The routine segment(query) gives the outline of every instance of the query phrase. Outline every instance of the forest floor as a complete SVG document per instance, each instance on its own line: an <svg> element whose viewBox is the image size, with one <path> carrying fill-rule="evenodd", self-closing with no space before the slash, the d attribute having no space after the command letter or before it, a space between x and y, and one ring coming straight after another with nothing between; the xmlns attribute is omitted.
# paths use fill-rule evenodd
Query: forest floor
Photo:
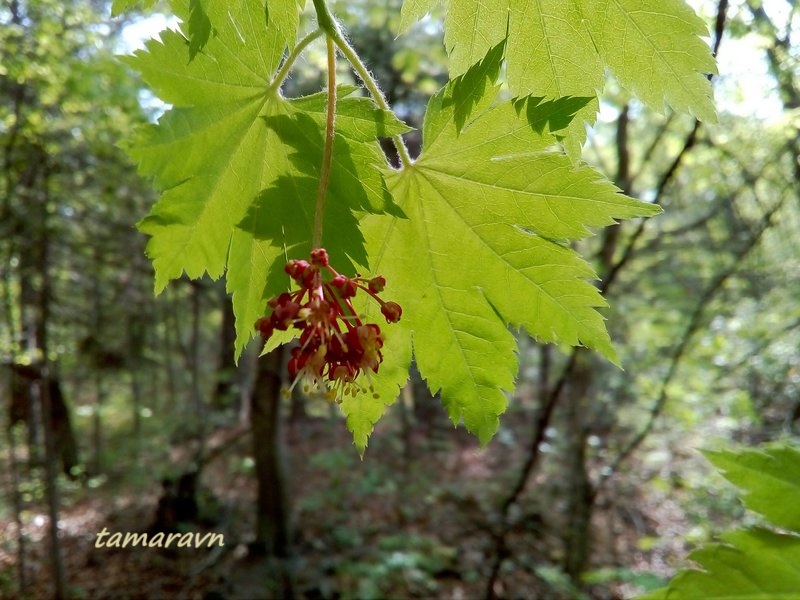
<svg viewBox="0 0 800 600"><path fill-rule="evenodd" d="M494 554L498 508L525 457L525 424L520 417L505 419L502 433L484 450L467 432L445 425L403 433L397 425L379 425L362 462L341 419L309 418L286 426L286 459L292 515L292 557L289 563L296 597L312 599L421 598L477 599L485 597L486 580ZM215 431L208 444L226 447L203 471L198 490L200 515L190 531L223 533L225 546L194 548L95 547L100 531L145 533L153 524L164 474L154 467L144 469L134 485L124 472L113 473L102 485L81 487L65 496L60 527L71 597L82 599L187 598L245 599L274 596L263 583L275 574L276 564L247 559L247 544L253 539L255 491L249 437L238 427ZM667 578L688 549L683 540L691 524L672 491L654 492L642 486L615 484L599 495L592 521L590 563L584 595L571 587L556 566L563 559L562 526L559 466L546 464L529 484L517 510L511 513L512 525L496 592L502 597L520 599L627 599ZM28 589L30 598L52 597L48 555L46 510L41 502L41 514L26 514ZM9 517L0 521L0 597L16 598L16 530ZM177 473L187 464L185 447L176 446L171 473Z"/></svg>

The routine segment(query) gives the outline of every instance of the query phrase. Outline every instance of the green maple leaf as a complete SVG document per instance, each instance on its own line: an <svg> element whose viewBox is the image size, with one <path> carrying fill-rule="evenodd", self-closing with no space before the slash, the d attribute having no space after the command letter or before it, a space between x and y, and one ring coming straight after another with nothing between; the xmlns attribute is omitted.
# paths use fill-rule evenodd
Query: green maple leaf
<svg viewBox="0 0 800 600"><path fill-rule="evenodd" d="M709 544L691 553L688 558L702 567L703 571L694 569L684 571L677 575L668 588L660 589L639 598L643 600L797 600L800 590L800 537L778 533L762 529L753 529L733 532L723 536L723 543Z"/></svg>
<svg viewBox="0 0 800 600"><path fill-rule="evenodd" d="M764 516L773 524L779 527L800 532L800 452L793 448L778 444L761 450L725 451L704 451L705 456L718 468L725 478L744 490L743 501L748 508Z"/></svg>
<svg viewBox="0 0 800 600"><path fill-rule="evenodd" d="M156 0L113 0L111 12L112 16L117 16L134 8L140 6L144 9L149 8L156 4Z"/></svg>
<svg viewBox="0 0 800 600"><path fill-rule="evenodd" d="M790 533L780 533L760 528L730 532L722 536L722 543L708 544L693 552L688 558L703 570L687 569L678 574L667 587L644 596L641 600L693 600L699 598L713 600L795 600L800 590L800 536ZM724 476L743 490L743 501L748 508L764 516L775 525L796 532L800 532L800 451L782 444L775 444L760 450L724 451L705 451L705 455L721 471Z"/></svg>
<svg viewBox="0 0 800 600"><path fill-rule="evenodd" d="M283 37L267 29L263 3L253 0L226 5L223 18L219 4L207 13L214 30L203 45L193 49L190 40L180 32L166 31L126 61L139 71L158 96L175 106L154 125L146 127L127 145L129 153L163 193L147 217L140 224L140 229L151 236L147 249L156 270L156 292L183 273L195 279L207 273L215 279L227 271L227 287L233 298L237 333L236 348L237 356L253 333L253 324L265 309L265 299L288 287L281 268L286 257L304 256L310 251L311 222L321 160L325 98L321 94L293 101L284 99L271 81L284 54ZM375 138L404 132L408 129L389 113L377 109L369 99L342 97L337 128L323 242L334 260L345 266L364 261L365 255L357 218L363 212L393 210L380 168L386 163ZM176 11L185 18L191 7L183 2Z"/></svg>
<svg viewBox="0 0 800 600"><path fill-rule="evenodd" d="M568 123L581 103L571 98L543 103L538 97L496 103L496 80L502 61L502 43L481 62L432 97L424 121L424 150L414 165L387 177L394 197L408 218L368 216L362 221L373 271L384 275L389 283L384 295L402 304L403 320L386 328L406 330L397 337L413 346L419 369L432 391L439 391L453 422L462 422L485 443L497 431L498 415L506 409L506 392L513 390L516 371L516 343L508 327L521 327L543 342L588 346L617 361L598 307L606 305L596 288L587 281L595 276L592 270L565 242L590 235L589 227L610 225L618 218L653 215L660 209L629 198L587 166L576 166L557 148L553 128ZM386 352L382 369L407 370L411 354L407 347L401 352ZM360 425L347 421L362 440L370 421L361 414Z"/></svg>
<svg viewBox="0 0 800 600"><path fill-rule="evenodd" d="M438 2L438 0L404 0L401 9L401 14L399 28L401 32L405 31L415 22L419 20L432 11Z"/></svg>
<svg viewBox="0 0 800 600"><path fill-rule="evenodd" d="M229 18L230 3L211 0L188 0L188 18L186 32L189 42L190 60L203 48L208 42L215 28L225 24L225 20ZM268 0L264 6L264 16L267 29L287 47L292 48L296 42L299 25L299 3L305 0Z"/></svg>
<svg viewBox="0 0 800 600"><path fill-rule="evenodd" d="M508 82L513 94L558 98L566 96L595 97L603 85L605 68L609 67L621 83L656 110L663 110L665 103L677 110L692 112L703 120L714 121L716 117L711 97L711 86L704 74L717 72L709 47L699 37L707 34L706 24L681 0L501 0L490 2L483 0L450 0L446 3L445 42L450 58L451 75L458 75L483 58L488 51L507 37L509 42L506 53ZM574 159L580 156L580 144L585 140L584 121L594 122L598 104L594 100L580 112L565 133L567 150ZM407 0L403 8L402 26L406 28L436 3L430 0Z"/></svg>
<svg viewBox="0 0 800 600"><path fill-rule="evenodd" d="M383 415L387 407L393 404L397 398L402 387L409 379L409 367L411 360L411 332L409 328L396 326L399 324L388 324L381 327L385 342L382 351L384 358L378 375L367 374L371 388L367 392L341 398L340 409L345 417L347 426L353 435L354 444L363 457L369 438L374 426ZM380 323L382 319L380 312L373 306L363 302L355 306L368 322ZM394 281L383 295L388 298L394 295L398 287Z"/></svg>
<svg viewBox="0 0 800 600"><path fill-rule="evenodd" d="M291 48L296 41L299 24L299 8L306 2L303 0L267 0L265 7L265 16L268 28L273 27L286 45Z"/></svg>

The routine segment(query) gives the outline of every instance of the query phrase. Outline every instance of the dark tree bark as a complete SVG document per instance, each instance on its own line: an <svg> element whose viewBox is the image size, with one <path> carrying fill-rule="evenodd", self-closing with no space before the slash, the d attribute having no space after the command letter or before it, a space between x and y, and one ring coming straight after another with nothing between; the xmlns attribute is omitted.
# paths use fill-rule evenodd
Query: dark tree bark
<svg viewBox="0 0 800 600"><path fill-rule="evenodd" d="M9 422L11 426L21 423L28 425L32 418L42 420L38 388L44 380L44 368L41 364L33 365L11 364L11 403L9 409ZM70 476L72 468L78 464L77 444L71 422L69 410L62 392L60 380L51 376L48 383L50 406L49 421L52 425L55 455L56 459L62 463L64 474Z"/></svg>
<svg viewBox="0 0 800 600"><path fill-rule="evenodd" d="M16 563L18 578L18 591L21 598L27 594L27 584L26 537L24 532L22 516L23 506L20 490L20 477L16 451L16 438L13 427L9 421L6 430L6 438L8 446L9 464L9 471L11 504L13 511L13 519L15 524L17 551Z"/></svg>
<svg viewBox="0 0 800 600"><path fill-rule="evenodd" d="M235 327L235 320L232 301L231 297L225 292L224 288L220 288L221 292L221 301L222 321L219 332L219 354L216 378L216 383L213 393L211 403L212 407L217 410L238 410L238 405L235 401L235 393L238 373L234 357L234 346L236 334Z"/></svg>
<svg viewBox="0 0 800 600"><path fill-rule="evenodd" d="M49 175L45 174L42 184L38 257L38 270L41 282L38 297L38 312L35 331L35 337L43 360L40 384L31 388L38 392L41 409L45 446L45 488L48 508L50 540L50 553L54 591L54 599L59 600L66 597L67 584L58 530L60 507L60 498L55 467L57 453L53 410L55 397L52 393L49 360L49 340L48 335L52 294L50 271L50 212ZM42 156L42 160L46 162L46 157Z"/></svg>
<svg viewBox="0 0 800 600"><path fill-rule="evenodd" d="M190 374L190 409L194 417L194 432L198 439L197 464L202 464L205 451L206 437L206 410L200 387L200 334L201 308L201 292L202 288L200 282L191 281L191 313L190 346L187 353L187 361Z"/></svg>
<svg viewBox="0 0 800 600"><path fill-rule="evenodd" d="M566 456L566 487L567 507L565 512L568 520L563 539L564 547L564 571L576 585L580 586L580 577L586 566L590 551L591 535L591 520L595 496L593 486L589 476L587 465L587 440L589 433L589 424L586 419L589 408L588 392L592 375L588 357L585 352L580 359L568 386L565 400L566 424L569 446Z"/></svg>
<svg viewBox="0 0 800 600"><path fill-rule="evenodd" d="M256 529L256 538L250 547L250 557L262 557L266 559L268 579L265 583L269 597L294 598L293 580L288 561L291 553L290 540L290 516L285 469L283 459L283 446L281 430L281 397L283 358L283 346L258 359L255 384L251 396L251 423L257 482Z"/></svg>
<svg viewBox="0 0 800 600"><path fill-rule="evenodd" d="M279 348L260 358L258 362L255 385L251 397L251 424L254 443L253 451L255 460L258 489L256 538L254 546L255 551L271 556L288 557L290 552L290 533L288 500L286 490L286 480L283 459L280 419L282 352Z"/></svg>

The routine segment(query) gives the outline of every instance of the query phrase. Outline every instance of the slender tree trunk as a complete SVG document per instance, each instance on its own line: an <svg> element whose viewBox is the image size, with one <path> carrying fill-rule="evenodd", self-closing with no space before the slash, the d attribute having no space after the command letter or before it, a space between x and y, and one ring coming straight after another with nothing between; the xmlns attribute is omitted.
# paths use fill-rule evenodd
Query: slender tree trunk
<svg viewBox="0 0 800 600"><path fill-rule="evenodd" d="M588 401L587 395L591 380L591 365L587 364L591 357L584 356L578 363L568 387L566 409L567 429L570 433L569 445L566 461L567 505L566 512L568 523L564 533L564 571L576 585L580 586L580 578L586 566L590 551L591 521L594 504L594 492L587 468L586 455L588 432L588 424L586 420Z"/></svg>
<svg viewBox="0 0 800 600"><path fill-rule="evenodd" d="M289 560L291 554L290 539L290 516L285 469L283 459L283 446L281 430L281 394L283 359L283 347L279 347L258 360L255 385L251 397L251 422L258 491L256 510L257 514L256 539L250 548L252 556L266 557L269 578L265 583L265 591L271 598L294 599L294 585Z"/></svg>
<svg viewBox="0 0 800 600"><path fill-rule="evenodd" d="M172 299L168 297L167 301L170 305L166 306L162 314L163 337L164 349L164 370L166 386L168 398L168 406L175 407L177 400L177 393L175 369L173 357L179 349L179 331L176 322L172 317L173 312Z"/></svg>
<svg viewBox="0 0 800 600"><path fill-rule="evenodd" d="M33 385L31 389L38 390L38 397L41 408L45 447L45 485L48 508L51 549L52 578L54 587L54 599L59 600L66 598L67 585L58 530L60 506L60 498L57 483L56 461L58 460L56 453L50 380L48 327L50 319L50 305L52 293L50 276L49 251L50 237L49 226L49 175L44 177L41 212L39 259L39 271L41 279L41 287L39 291L39 311L36 332L38 346L42 356L41 378L38 386Z"/></svg>
<svg viewBox="0 0 800 600"><path fill-rule="evenodd" d="M10 495L16 532L17 554L18 591L20 597L26 596L27 592L26 540L23 525L22 514L23 508L20 487L19 467L16 455L16 438L14 434L14 427L9 423L6 429L6 437L8 446L9 460Z"/></svg>
<svg viewBox="0 0 800 600"><path fill-rule="evenodd" d="M205 451L206 421L205 407L201 393L200 384L200 349L201 289L199 283L191 282L191 304L192 310L190 336L190 346L188 350L188 357L190 377L190 408L195 418L194 429L198 442L198 447L196 460L198 465L202 464Z"/></svg>
<svg viewBox="0 0 800 600"><path fill-rule="evenodd" d="M63 561L58 529L60 518L60 494L58 489L57 480L56 462L59 458L56 454L54 434L54 425L51 418L52 412L52 405L50 395L50 381L49 370L47 366L42 367L42 378L37 385L32 385L42 409L44 438L45 444L45 487L49 520L50 554L55 600L61 600L66 598L66 576Z"/></svg>
<svg viewBox="0 0 800 600"><path fill-rule="evenodd" d="M137 363L130 370L130 384L132 401L133 419L134 453L137 463L139 461L141 450L142 428L142 421L141 414L142 408L141 395L141 385L138 371L139 367Z"/></svg>
<svg viewBox="0 0 800 600"><path fill-rule="evenodd" d="M291 425L299 423L306 419L307 415L306 408L306 398L300 389L296 388L291 393L290 403L289 420Z"/></svg>
<svg viewBox="0 0 800 600"><path fill-rule="evenodd" d="M254 443L254 452L258 490L257 507L256 550L271 556L288 557L290 552L290 540L289 511L283 458L280 419L282 350L279 348L258 359L256 381L251 398L251 424Z"/></svg>
<svg viewBox="0 0 800 600"><path fill-rule="evenodd" d="M105 366L103 344L98 341L92 344L92 349L95 399L92 424L92 472L96 475L103 472L102 412L106 394L103 370ZM92 296L92 317L89 325L90 329L89 334L91 340L102 340L105 323L104 312L104 306L100 282L103 261L99 246L95 246L92 258L92 278L91 282Z"/></svg>
<svg viewBox="0 0 800 600"><path fill-rule="evenodd" d="M21 343L21 337L14 314L13 273L13 259L16 253L16 241L13 237L14 218L11 208L11 190L13 174L10 167L11 152L14 144L9 144L4 153L4 168L6 180L6 192L3 196L3 201L0 219L0 239L4 239L4 247L7 251L0 262L1 268L2 295L3 317L11 365L16 360ZM27 560L26 541L22 517L23 505L20 490L20 471L17 456L17 442L11 417L6 427L6 435L8 454L11 503L16 532L18 588L19 597L27 595ZM8 377L8 389L13 397L13 374L10 366L4 370ZM17 97L14 109L18 112L21 98Z"/></svg>
<svg viewBox="0 0 800 600"><path fill-rule="evenodd" d="M98 368L95 368L94 379L95 377L95 403L93 412L92 429L92 471L94 475L102 474L104 465L103 456L102 429L102 408L105 401L105 388L102 373Z"/></svg>
<svg viewBox="0 0 800 600"><path fill-rule="evenodd" d="M222 321L219 332L219 354L216 378L216 383L213 393L211 403L212 407L217 410L239 410L236 402L234 393L237 376L237 370L234 358L234 346L236 334L235 327L235 319L231 297L225 292L224 288L220 288L222 305L221 307Z"/></svg>

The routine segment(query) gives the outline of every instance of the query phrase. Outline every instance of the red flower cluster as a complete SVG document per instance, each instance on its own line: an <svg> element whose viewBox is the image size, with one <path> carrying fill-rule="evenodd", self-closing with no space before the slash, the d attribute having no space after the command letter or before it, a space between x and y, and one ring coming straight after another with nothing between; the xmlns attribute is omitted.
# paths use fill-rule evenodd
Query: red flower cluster
<svg viewBox="0 0 800 600"><path fill-rule="evenodd" d="M284 269L299 286L299 290L289 293L283 293L267 302L272 313L258 320L254 325L266 341L275 330L286 330L292 327L302 330L297 347L293 348L288 366L289 374L293 381L291 390L302 378L305 392L324 391L328 400L334 400L346 394L354 395L368 389L355 382L362 372L369 376L369 371L377 373L382 359L383 339L379 325L361 322L350 301L360 289L379 303L383 314L390 323L400 321L402 309L397 303L384 301L377 296L385 288L386 280L380 276L369 279L360 277L348 278L335 271L329 264L326 249L318 248L311 251L310 260L289 260Z"/></svg>

